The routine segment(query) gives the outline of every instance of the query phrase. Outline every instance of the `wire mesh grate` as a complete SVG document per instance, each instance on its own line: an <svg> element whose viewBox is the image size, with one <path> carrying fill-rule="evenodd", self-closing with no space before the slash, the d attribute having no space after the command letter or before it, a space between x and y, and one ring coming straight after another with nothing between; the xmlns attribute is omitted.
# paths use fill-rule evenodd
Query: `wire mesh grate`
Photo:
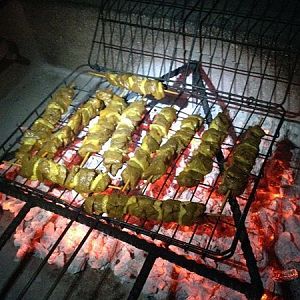
<svg viewBox="0 0 300 300"><path fill-rule="evenodd" d="M167 103L148 101L147 112L137 131L134 148L140 145L142 137L146 132L147 124L146 119L150 120L165 106L172 106L177 110L178 119L170 129L170 135L174 134L180 121L191 114L196 113L207 119L209 114L213 117L222 109L228 110L232 121L231 131L236 135L226 139L222 146L224 156L226 160L232 148L237 141L237 137L245 131L247 127L260 123L267 134L263 140L259 155L255 166L252 172L250 183L245 194L237 200L242 212L242 217L246 216L253 197L252 192L257 184L262 171L263 165L271 152L272 145L276 138L284 116L284 112L279 110L256 110L258 105L255 101L245 111L243 100L239 103L222 97L223 108L220 105L218 98L208 95L209 111L205 112L202 105L203 101L195 94L186 92L179 96L176 96L177 100L170 98ZM137 222L136 218L128 217L123 220L112 219L104 216L93 217L103 222L107 222L117 230L130 230L138 234L150 237L154 240L160 240L167 245L173 245L199 254L203 254L216 259L221 259L233 254L237 243L239 229L234 225L231 210L227 206L227 217L219 217L212 220L203 220L202 224L197 224L188 230L178 225L166 226L162 223L155 223L141 220ZM147 195L162 200L169 198L204 203L210 213L217 214L223 200L216 193L217 188L223 162L215 160L212 176L207 176L205 180L196 187L187 189L181 192L175 178L191 155L192 148L198 146L201 140L201 135L196 135L189 146L172 164L165 175L158 182L151 184L146 184L142 181L132 193ZM67 201L63 198L66 190L55 185L46 187L46 195L43 183L34 188L30 187L31 181L22 179L8 181L9 175L15 167L11 166L1 175L3 180L9 185L16 186L28 195L28 199L30 203L30 194L36 195L40 200L38 200L39 206L44 207L45 201L54 189L58 190L54 196L49 197L54 205L62 205L67 210L81 210L82 198L75 191ZM74 73L66 84L76 83L76 95L68 112L58 124L58 128L63 126L76 110L80 102L85 101L100 87L108 87L107 83L102 79L92 76L84 70L81 74ZM55 161L69 166L76 164L77 152L81 142L89 129L85 127L75 140L55 156ZM101 152L91 155L86 164L88 168L104 171L102 153ZM14 150L18 148L20 139L22 135L18 130L18 137L12 136L14 143L7 142L2 149L3 153L6 149ZM224 246L220 237L220 231L234 232L231 237L231 243ZM120 172L113 179L114 185L123 185ZM42 109L33 112L34 115L42 113ZM206 124L202 130L207 129ZM30 118L27 125L30 126ZM22 126L27 127L25 122Z"/></svg>

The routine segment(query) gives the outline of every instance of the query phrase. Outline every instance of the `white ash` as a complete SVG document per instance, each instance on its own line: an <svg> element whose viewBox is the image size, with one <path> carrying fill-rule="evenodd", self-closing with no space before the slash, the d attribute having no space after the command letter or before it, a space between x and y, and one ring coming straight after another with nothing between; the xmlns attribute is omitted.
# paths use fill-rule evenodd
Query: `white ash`
<svg viewBox="0 0 300 300"><path fill-rule="evenodd" d="M68 271L71 272L76 272L85 267L86 262L92 267L101 268L109 266L113 268L119 264L112 265L110 261L116 261L121 258L124 262L126 257L131 260L133 259L130 255L131 251L125 248L121 242L111 238L105 237L99 232L97 239L90 239L95 242L92 247L98 246L98 249L103 249L100 252L96 250L90 252L95 254L93 260L91 253L89 255L88 261L86 256L80 253L72 266ZM172 282L172 279L168 272L165 276L165 270L160 276L159 281L154 275L147 280L147 293L153 295L155 299L165 299L164 297L169 294L169 282ZM55 241L68 221L61 217L57 217L53 224L55 224L55 232L53 225L47 225L43 228L48 228L49 232L49 237L53 236L53 241ZM48 262L61 267L67 260L67 255L61 251L55 251L50 258ZM129 280L134 280L135 273L132 269L128 272L123 271L123 268L117 268L115 274L122 276L123 281ZM38 246L35 255L39 254L41 257L45 256L48 250L44 249L49 248L51 241L47 246L45 234L42 236L41 241L42 248ZM187 293L190 294L190 285L194 283L186 282L185 285L178 290L178 296L176 293L176 299L180 299L180 295ZM206 259L206 264L216 268L216 263L212 260ZM201 236L195 235L194 242L199 238L199 242L205 240L205 236ZM230 267L225 267L220 265L217 266L221 269L227 270L233 274L234 274L234 270L230 271ZM272 284L272 279L266 275L265 279L267 285ZM175 250L175 246L169 247L179 254L184 254L182 250L179 249ZM27 250L25 246L19 249L19 253L26 253ZM159 274L160 269L154 269L154 274ZM121 252L116 252L115 248L122 249ZM223 238L221 243L228 243ZM169 230L168 236L172 234L172 230ZM274 203L272 202L271 206L274 210ZM70 198L73 197L72 192L70 192ZM201 295L205 289L201 288ZM59 229L57 235L53 234ZM270 222L270 220L266 218L266 222ZM210 289L210 295L214 294ZM243 296L239 296L241 297L236 299L243 299ZM131 265L135 266L136 261ZM212 243L212 248L216 245ZM266 260L264 256L261 260ZM162 289L157 289L158 285ZM97 258L96 253L100 254ZM83 249L89 249L84 246ZM119 259L117 253L121 256ZM242 272L237 274L241 276ZM161 229L167 231L169 229ZM183 232L183 240L185 234ZM189 296L193 297L193 293ZM196 260L196 255L193 256ZM156 244L160 243L158 240ZM262 261L258 259L259 262Z"/></svg>
<svg viewBox="0 0 300 300"><path fill-rule="evenodd" d="M12 173L15 174L18 172L18 167L14 165L10 165L6 163L0 163L0 175Z"/></svg>
<svg viewBox="0 0 300 300"><path fill-rule="evenodd" d="M64 164L62 163L65 162L71 163L74 157L77 153L75 150L69 149L63 153L62 160L59 161L60 164Z"/></svg>
<svg viewBox="0 0 300 300"><path fill-rule="evenodd" d="M218 291L221 286L212 281L209 280L190 272L189 272L182 268L178 268L178 277L176 281L177 285L176 286L176 298L181 300L186 299L190 300L205 299L219 299L220 295L228 294L228 299L245 299L241 297L239 298L239 294L232 291L229 288L226 294L224 290L221 294ZM231 296L235 296L238 298L231 298ZM227 299L226 297L221 299Z"/></svg>
<svg viewBox="0 0 300 300"><path fill-rule="evenodd" d="M105 235L101 233L98 233L98 237L92 242L91 247L92 250L89 256L88 264L93 268L97 268L101 269L105 268L109 266L112 260L115 255L116 249L119 242L119 241L111 237Z"/></svg>
<svg viewBox="0 0 300 300"><path fill-rule="evenodd" d="M253 247L252 246L254 255L256 258L257 264L260 269L264 269L268 265L269 261L269 255L266 249L263 248L261 244L260 237L256 234L249 233L249 236L251 240Z"/></svg>
<svg viewBox="0 0 300 300"><path fill-rule="evenodd" d="M277 241L276 242L274 247L275 253L277 257L283 266L286 266L291 268L296 267L294 266L300 263L300 261L299 250L294 243L293 240L291 233L287 232L282 232L279 236Z"/></svg>
<svg viewBox="0 0 300 300"><path fill-rule="evenodd" d="M15 179L16 182L23 184L25 183L27 179L19 175L17 175Z"/></svg>
<svg viewBox="0 0 300 300"><path fill-rule="evenodd" d="M55 238L57 238L59 237L56 232L55 230L55 226L54 222L49 222L45 225L43 234L41 238L40 237L40 242L39 244L46 249L50 249L55 242Z"/></svg>
<svg viewBox="0 0 300 300"><path fill-rule="evenodd" d="M292 215L288 217L287 217L284 223L284 228L287 232L291 233L292 239L295 245L299 250L300 252L300 216L298 215Z"/></svg>
<svg viewBox="0 0 300 300"><path fill-rule="evenodd" d="M20 247L17 253L17 258L22 258L24 254L24 249L30 249L34 248L34 240L43 232L43 228L46 223L52 218L53 213L43 210L39 208L35 207L30 210L24 219L20 224L17 229L14 235L14 242L15 246L20 246Z"/></svg>
<svg viewBox="0 0 300 300"><path fill-rule="evenodd" d="M270 258L267 249L262 244L262 240L266 241L274 233L275 245L275 252L284 267L290 267L300 263L299 258L299 216L296 209L300 206L299 191L293 187L288 188L282 188L280 195L272 201L264 202L260 199L262 207L258 210L258 217L263 226L255 223L248 218L246 225L251 232L250 236L251 242L261 273L265 288L273 291L274 281L272 277L272 268L268 265ZM75 260L71 265L68 272L78 272L87 265L96 268L105 268L109 266L116 270L115 275L122 277L122 282L133 282L136 275L136 271L141 265L145 258L143 252L121 242L94 230L83 246ZM208 280L183 269L179 271L178 278L174 278L174 265L159 259L153 268L143 291L146 295L151 295L155 299L165 299L169 296L171 286L176 280L177 286L175 299L196 299L200 297L207 299L220 299L220 297L234 299L244 299L244 296L233 291L220 286ZM46 256L50 248L60 235L69 221L62 217L53 214L49 215L37 210L32 210L18 229L17 243L21 243L23 237L20 235L25 235L24 244L18 249L18 255L23 256L29 251L33 251L32 246L33 238L41 229L43 233L40 238L34 241L34 253L42 258ZM86 232L86 228L79 226L75 226L79 232L75 242L71 242L67 239L54 251L48 262L62 267L73 252L65 247L68 242L73 250L80 242ZM229 265L214 262L210 259L204 259L207 265L218 268L240 278L249 279L245 267L245 262L239 244L231 261L239 263L243 268L234 268ZM0 200L4 209L16 214L25 203L11 197L0 195ZM72 205L80 205L84 199L73 191L63 191L55 188L51 193L69 203L76 197ZM224 249L230 245L231 237L225 236L219 239L213 240L211 245L212 249ZM199 201L205 203L210 190L202 186L197 188L193 201ZM207 204L206 212L217 212L222 202L220 198L211 197ZM209 237L206 233L201 235L195 234L192 244L204 247ZM178 247L170 246L173 251L181 255L186 255L197 261L201 261L200 257L192 253L186 253ZM271 124L271 120L267 119L262 126L273 135L276 124ZM194 189L187 189L180 195L180 199L191 199ZM165 192L168 197L174 194L177 190L176 184L172 183ZM46 191L47 187L36 182L28 180L26 184ZM190 233L178 231L174 237L186 241ZM170 237L174 232L174 228L162 227L160 231ZM213 176L204 179L209 183L213 183L219 171L215 167ZM283 186L287 184L293 174L287 172L282 181ZM269 146L269 141L263 140L260 151L264 153ZM93 167L98 161L96 155L90 158ZM261 163L259 158L254 173L258 172ZM163 242L155 240L155 244L165 246ZM72 153L66 153L66 158L70 160ZM230 212L228 205L225 206L226 213ZM18 183L25 180L18 176ZM35 218L34 213L43 215ZM156 224L151 231L157 231ZM173 126L178 129L180 122ZM250 125L256 124L256 119ZM129 264L129 270L124 269ZM146 237L150 242L153 239ZM223 153L229 152L223 149ZM41 227L38 223L44 223ZM119 258L120 262L116 264Z"/></svg>
<svg viewBox="0 0 300 300"><path fill-rule="evenodd" d="M200 235L196 235L194 236L192 241L191 244L197 246L201 247L205 247L206 246L209 239L209 236L208 235L204 233L205 234Z"/></svg>
<svg viewBox="0 0 300 300"><path fill-rule="evenodd" d="M299 251L300 254L300 235L299 230L298 228L298 232L295 232L291 233L292 239L292 240Z"/></svg>
<svg viewBox="0 0 300 300"><path fill-rule="evenodd" d="M227 288L221 285L217 285L216 289L214 291L214 295L208 299L213 300L217 300L221 298L221 299L240 300L245 300L247 299L245 295L239 293L229 288Z"/></svg>
<svg viewBox="0 0 300 300"><path fill-rule="evenodd" d="M142 292L145 294L149 294L154 296L155 299L159 300L163 300L167 299L169 294L170 294L170 290L172 282L172 273L174 266L170 263L160 258L157 258L153 266L149 275L148 279L145 284Z"/></svg>
<svg viewBox="0 0 300 300"><path fill-rule="evenodd" d="M145 257L145 253L141 250L134 247L130 245L122 243L118 243L118 245L115 254L112 259L111 264L112 267L116 276L119 277L122 283L128 283L137 277L144 261Z"/></svg>
<svg viewBox="0 0 300 300"><path fill-rule="evenodd" d="M94 169L98 169L102 170L99 167L103 159L100 156L96 155L92 155L88 160L85 165L85 168Z"/></svg>
<svg viewBox="0 0 300 300"><path fill-rule="evenodd" d="M1 198L3 202L2 201L2 206L3 210L6 210L10 212L15 216L17 215L20 210L21 210L25 203L20 200L10 196L5 195L6 196L2 196ZM5 194L1 194L3 195Z"/></svg>
<svg viewBox="0 0 300 300"><path fill-rule="evenodd" d="M86 262L87 264L88 257L81 248L77 255L76 256L72 261L68 268L68 272L72 274L73 274L77 273L81 271L86 267Z"/></svg>
<svg viewBox="0 0 300 300"><path fill-rule="evenodd" d="M40 182L37 180L27 180L25 184L32 188L37 188L39 186Z"/></svg>
<svg viewBox="0 0 300 300"><path fill-rule="evenodd" d="M264 272L261 272L261 278L264 285L265 290L268 291L273 291L277 293L279 295L282 293L279 289L277 292L273 274L274 269L270 266L267 266L264 270Z"/></svg>
<svg viewBox="0 0 300 300"><path fill-rule="evenodd" d="M297 208L297 206L294 202L287 198L282 198L284 199L280 199L280 208L281 212L285 217L289 217L290 215L294 214Z"/></svg>
<svg viewBox="0 0 300 300"><path fill-rule="evenodd" d="M40 183L38 187L37 185L37 189L43 192L46 192L50 189L48 185L47 187L44 183Z"/></svg>
<svg viewBox="0 0 300 300"><path fill-rule="evenodd" d="M65 254L62 252L57 251L59 250L55 250L49 258L48 261L49 264L53 264L60 268L62 268L65 264Z"/></svg>

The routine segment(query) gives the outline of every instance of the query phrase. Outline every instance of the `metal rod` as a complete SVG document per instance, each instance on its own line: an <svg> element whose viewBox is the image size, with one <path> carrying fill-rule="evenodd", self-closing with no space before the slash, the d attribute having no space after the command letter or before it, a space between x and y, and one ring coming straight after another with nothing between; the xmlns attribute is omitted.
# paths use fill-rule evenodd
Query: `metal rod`
<svg viewBox="0 0 300 300"><path fill-rule="evenodd" d="M27 201L17 215L12 221L3 233L0 238L0 250L1 250L9 238L12 236L16 229L25 217L29 211L32 207Z"/></svg>
<svg viewBox="0 0 300 300"><path fill-rule="evenodd" d="M241 247L244 255L251 280L251 283L253 286L247 293L250 299L260 299L262 295L264 290L263 285L256 262L255 256L254 256L248 235L244 223L240 226L241 233L240 231L239 239L241 243ZM232 209L234 221L237 225L241 217L241 212L238 204L235 197L230 196L229 194L228 201Z"/></svg>
<svg viewBox="0 0 300 300"><path fill-rule="evenodd" d="M48 261L48 260L63 238L69 229L72 225L74 221L70 221L67 225L63 232L61 233L59 237L53 245L46 256L41 263L37 269L32 275L28 282L27 283L23 288L19 294L17 300L22 299L34 281L37 277L39 273L40 273L42 269Z"/></svg>
<svg viewBox="0 0 300 300"><path fill-rule="evenodd" d="M63 276L74 259L82 247L89 236L93 229L91 226L88 231L75 250L72 255L69 259L65 264L58 276L54 282L51 287L46 294L43 299L49 299L53 292Z"/></svg>
<svg viewBox="0 0 300 300"><path fill-rule="evenodd" d="M153 255L155 254L149 253L147 256L135 282L131 290L127 299L128 300L134 300L138 299L139 296L147 279L154 264L157 257L157 256Z"/></svg>

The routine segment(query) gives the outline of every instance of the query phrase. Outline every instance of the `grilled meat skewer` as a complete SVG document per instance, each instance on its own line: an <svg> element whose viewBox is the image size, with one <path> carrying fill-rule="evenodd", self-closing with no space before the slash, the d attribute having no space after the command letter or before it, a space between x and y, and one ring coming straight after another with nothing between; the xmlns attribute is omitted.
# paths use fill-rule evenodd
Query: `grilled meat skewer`
<svg viewBox="0 0 300 300"><path fill-rule="evenodd" d="M138 182L141 178L143 173L149 166L151 158L151 154L155 152L159 147L163 138L167 135L169 129L176 118L176 109L169 107L165 107L155 116L153 122L150 126L149 130L145 137L143 138L141 146L137 149L134 155L127 163L127 167L123 170L122 175L122 179L126 184L128 182L127 186L132 189L136 186Z"/></svg>
<svg viewBox="0 0 300 300"><path fill-rule="evenodd" d="M43 156L45 155L49 158L53 158L57 152L61 147L65 147L74 140L76 136L83 128L87 126L91 119L92 119L103 109L105 105L103 101L97 98L92 98L79 107L77 111L72 115L67 124L54 133L42 147L38 153L38 155Z"/></svg>
<svg viewBox="0 0 300 300"><path fill-rule="evenodd" d="M130 104L123 112L120 118L120 120L112 136L110 147L103 155L104 159L104 164L109 172L114 175L116 175L117 171L121 168L128 150L128 144L131 139L131 136L137 125L141 121L145 111L146 101L137 101Z"/></svg>
<svg viewBox="0 0 300 300"><path fill-rule="evenodd" d="M65 166L55 162L52 160L47 158L43 158L36 156L31 158L28 155L23 157L21 164L20 175L26 178L33 180L38 180L42 182L46 181L50 181L53 183L69 189L73 189L79 193L101 192L105 190L108 186L111 181L107 173L102 173L95 170L84 168L80 168L77 166L72 167L70 172Z"/></svg>
<svg viewBox="0 0 300 300"><path fill-rule="evenodd" d="M105 73L104 75L108 82L115 86L123 88L138 93L142 95L153 95L154 98L158 100L165 98L164 88L163 84L159 81L151 79L148 79L144 77L131 74L123 74L109 73Z"/></svg>
<svg viewBox="0 0 300 300"><path fill-rule="evenodd" d="M21 159L27 153L34 149L40 149L42 146L48 139L61 117L67 110L72 101L75 93L73 87L62 87L53 95L51 100L41 117L36 120L33 124L30 129L26 130L21 140L21 145L16 155L16 159Z"/></svg>
<svg viewBox="0 0 300 300"><path fill-rule="evenodd" d="M110 217L121 219L127 214L141 218L145 220L161 221L166 222L175 222L181 225L192 225L200 221L205 213L205 205L201 203L197 203L188 201L166 200L161 201L145 196L131 196L119 194L113 194L109 195L94 195L85 199L84 210L89 213L99 214L106 213Z"/></svg>
<svg viewBox="0 0 300 300"><path fill-rule="evenodd" d="M143 178L153 183L166 173L167 169L175 158L175 157L179 155L181 151L187 147L198 129L199 129L203 122L203 120L200 116L196 115L191 115L181 121L180 129L163 145L156 151L155 156L150 165L143 173Z"/></svg>
<svg viewBox="0 0 300 300"><path fill-rule="evenodd" d="M177 181L180 186L184 186L189 187L196 186L200 182L204 180L204 176L208 174L212 171L213 165L213 157L221 150L221 146L223 142L227 135L227 133L230 123L225 113L219 113L212 121L209 127L202 135L202 141L198 149L194 151L191 160L187 164L183 171L179 175L177 178Z"/></svg>
<svg viewBox="0 0 300 300"><path fill-rule="evenodd" d="M111 99L107 104L107 107L100 112L99 118L98 122L91 127L87 135L84 139L82 144L78 151L79 155L83 157L89 153L96 153L100 151L103 145L107 142L114 132L117 125L120 120L122 111L126 108L127 105L123 98L116 95L113 95ZM106 100L104 92L99 92L95 95L99 98L102 96Z"/></svg>
<svg viewBox="0 0 300 300"><path fill-rule="evenodd" d="M259 152L259 145L261 140L265 133L260 127L261 126L255 125L257 126L252 126L247 129L242 139L240 144L238 144L234 150L229 162L225 166L225 170L222 179L222 181L219 187L218 192L222 194L227 194L229 191L232 196L237 196L243 193L247 185L249 176L254 165L256 159Z"/></svg>
<svg viewBox="0 0 300 300"><path fill-rule="evenodd" d="M86 168L81 168L78 166L73 166L66 179L64 186L69 189L73 189L79 193L101 192L105 190L111 182L110 178L107 173L103 173L93 170Z"/></svg>

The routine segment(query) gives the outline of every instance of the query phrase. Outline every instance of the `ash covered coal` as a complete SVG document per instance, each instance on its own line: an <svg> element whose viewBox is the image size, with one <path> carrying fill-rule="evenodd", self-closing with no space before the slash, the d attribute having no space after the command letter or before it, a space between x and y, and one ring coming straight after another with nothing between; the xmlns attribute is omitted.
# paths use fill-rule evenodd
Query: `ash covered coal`
<svg viewBox="0 0 300 300"><path fill-rule="evenodd" d="M299 191L290 191L296 176L290 166L293 157L293 147L287 148L286 144L280 144L266 166L264 178L257 191L257 196L247 220L246 224L266 291L272 292L274 297L280 293L276 288L276 281L273 275L293 268L299 268L299 246L300 242L299 221ZM98 269L111 268L124 284L133 283L141 268L146 256L144 252L122 242L97 231L93 230L67 271L71 273L77 273L87 267ZM234 299L244 299L244 296L163 260L159 258L154 265L143 291L144 295L157 299L165 299L170 296L176 299L220 299L220 297ZM46 256L55 242L62 233L70 221L62 217L38 208L32 208L18 228L14 236L15 244L18 248L17 255L20 259L29 252L41 258ZM48 263L61 267L65 264L89 230L87 226L74 222L50 257ZM181 249L176 247L170 247L174 252L184 255L218 269L238 278L249 280L245 262L239 245L236 252L232 258L224 263L218 263L209 259L204 260L196 254L186 253ZM211 249L217 249L221 250L231 245L232 233L230 227L217 228L216 237L210 243ZM1 194L0 201L4 211L10 211L14 217L25 203L20 200ZM80 206L84 200L73 191L63 192L59 189L53 188L50 193L55 196L60 197L67 203L71 203L75 206ZM202 203L209 197L209 190L202 186L195 189L187 189L179 196L183 199L189 199L192 195ZM197 230L193 240L194 244L204 247L209 239L211 232L211 228L205 224ZM178 188L171 179L165 185L162 194L162 199L174 196ZM159 229L159 233L169 237L173 235L176 224L159 227L153 224L153 230ZM217 196L212 198L207 204L207 212L217 212L222 202ZM175 233L177 238L185 242L189 240L191 233L191 228L183 227ZM156 197L159 190L159 182L150 186L146 193ZM47 191L49 186L29 181L25 184ZM205 179L208 184L215 181L218 174L217 170ZM228 203L225 207L225 214L231 215ZM161 241L153 241L158 245L162 245ZM18 177L19 182L23 182L22 178ZM179 168L183 163L178 161Z"/></svg>

